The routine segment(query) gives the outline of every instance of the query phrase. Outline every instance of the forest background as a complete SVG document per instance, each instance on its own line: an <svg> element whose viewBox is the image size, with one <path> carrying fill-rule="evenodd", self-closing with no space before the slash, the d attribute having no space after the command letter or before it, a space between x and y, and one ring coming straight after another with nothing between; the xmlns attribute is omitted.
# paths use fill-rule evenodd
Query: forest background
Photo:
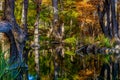
<svg viewBox="0 0 120 80"><path fill-rule="evenodd" d="M15 2L14 13L16 22L25 33L27 33L27 40L25 37L25 46L22 52L20 53L24 53L26 54L22 54L23 58L23 62L27 64L21 67L29 69L23 74L27 74L29 79L31 78L35 80L35 78L43 80L54 80L52 79L59 80L88 80L97 79L99 75L101 76L102 67L109 71L109 68L106 68L102 65L107 64L110 68L111 74L110 72L111 79L115 78L119 79L119 68L115 68L118 69L117 76L112 74L112 72L113 74L115 69L111 63L115 63L119 64L119 58L117 54L117 58L115 53L120 52L119 47L120 42L119 37L120 32L119 31L119 17L120 1L118 0L26 0L26 4L24 0L7 0L9 1L13 1ZM1 61L0 66L0 72L1 70L0 76L1 80L6 74L6 69L10 65L6 61L6 59L10 59L9 58L5 56L8 55L10 51L10 46L9 39L7 39L6 34L1 34L1 53L0 57ZM5 0L1 0L3 1L0 1L2 6L0 12L0 21L7 20L12 20L7 17L4 20L4 11L2 8ZM104 79L108 79L109 74L106 71L104 75ZM19 75L19 70L14 65L15 69ZM24 12L26 10L27 10L27 14L25 16ZM27 8L22 6L26 6L27 3ZM0 28L0 32L2 32L1 30ZM18 38L19 40L22 38ZM10 68L8 70L12 68L10 66ZM23 19L26 18L27 16L27 19ZM15 39L17 39L16 36ZM15 79L17 75L16 74ZM116 47L117 44L117 49ZM21 63L16 63L19 64ZM20 72L22 71L21 69ZM104 69L103 72L105 71Z"/></svg>

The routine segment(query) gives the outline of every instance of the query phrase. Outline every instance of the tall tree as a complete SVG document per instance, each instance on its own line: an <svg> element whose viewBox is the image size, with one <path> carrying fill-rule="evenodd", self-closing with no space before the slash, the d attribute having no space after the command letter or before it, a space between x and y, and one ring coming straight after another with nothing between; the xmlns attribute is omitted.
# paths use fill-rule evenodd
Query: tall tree
<svg viewBox="0 0 120 80"><path fill-rule="evenodd" d="M23 69L24 69L28 66L24 65L23 60L22 53L23 55L23 49L25 45L26 40L26 36L27 34L23 32L26 31L27 31L27 28L23 29L25 30L23 31L16 22L16 19L14 13L15 4L15 0L5 0L4 9L4 21L0 22L0 32L1 32L5 33L8 37L10 41L10 62L9 60L10 67L9 69L11 70L20 68ZM17 79L22 80L22 74L24 74L20 72L18 76L17 75ZM27 12L26 10L25 15Z"/></svg>
<svg viewBox="0 0 120 80"><path fill-rule="evenodd" d="M119 32L117 17L117 5L116 7L117 0L101 0L99 5L98 6L98 13L100 25L102 29L102 30L105 35L106 36L110 38L114 38L117 44L117 46L120 46L119 44L120 42L119 34L118 30ZM112 65L112 79L115 80L117 79L117 70L118 72L117 68L118 70L117 58L114 63ZM110 79L109 77L111 76L107 77Z"/></svg>
<svg viewBox="0 0 120 80"><path fill-rule="evenodd" d="M117 13L116 14L115 4L115 0L104 0L106 1L101 0L99 5L98 6L98 13L100 25L104 34L105 34L105 36L112 38L116 38L114 39L119 40L119 36L118 32L119 28L118 30L118 24L116 15ZM106 16L106 20L104 23L104 19ZM106 25L105 23L106 21Z"/></svg>
<svg viewBox="0 0 120 80"><path fill-rule="evenodd" d="M54 52L55 50L54 59L54 79L57 80L58 79L58 75L60 68L60 61L59 63L60 59L63 59L64 55L63 46L62 41L64 34L64 22L61 20L59 20L58 9L58 0L52 0L53 12L54 10L53 15L53 36L54 40L53 44L55 44L55 47ZM63 9L63 4L62 6L61 4L61 9ZM62 4L62 0L60 1L61 3Z"/></svg>
<svg viewBox="0 0 120 80"><path fill-rule="evenodd" d="M39 46L40 48L39 41L39 31L40 17L40 8L42 0L35 0L36 4L36 21L34 25L34 29L35 27L34 32L34 43L35 49L34 47L35 51L35 69L37 73L37 80L41 79L40 78L40 70L39 57Z"/></svg>
<svg viewBox="0 0 120 80"><path fill-rule="evenodd" d="M54 14L53 18L54 16L53 23L53 35L55 39L58 37L57 26L58 28L58 0L52 0L52 4L54 12L53 16ZM59 65L57 61L58 59L58 55L56 50L55 49L55 53L54 57L55 55L54 60L54 79L57 80L58 78ZM57 49L57 48L56 47L56 49Z"/></svg>
<svg viewBox="0 0 120 80"><path fill-rule="evenodd" d="M25 40L23 50L23 59L25 64L27 64L28 57L28 53L30 49L26 49L25 45L26 47L26 42L28 39L28 31L27 20L28 8L28 4L29 0L23 0L22 14L21 22L22 24L21 29L22 27L23 32L25 35ZM25 78L28 79L28 68L27 71L25 73Z"/></svg>

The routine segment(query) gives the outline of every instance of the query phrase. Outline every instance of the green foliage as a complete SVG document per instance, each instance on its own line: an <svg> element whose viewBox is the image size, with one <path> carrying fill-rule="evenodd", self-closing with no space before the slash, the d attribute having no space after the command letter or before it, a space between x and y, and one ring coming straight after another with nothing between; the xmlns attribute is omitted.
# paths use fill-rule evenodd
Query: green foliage
<svg viewBox="0 0 120 80"><path fill-rule="evenodd" d="M0 10L0 16L3 16L3 11Z"/></svg>
<svg viewBox="0 0 120 80"><path fill-rule="evenodd" d="M111 43L109 38L108 38L103 35L99 35L96 39L98 42L99 40L99 46L112 47L113 45L113 43Z"/></svg>
<svg viewBox="0 0 120 80"><path fill-rule="evenodd" d="M29 74L36 76L34 75L36 75L34 67L35 65L34 60L34 56L32 52L28 55L28 65L29 69L28 67L29 71L28 69Z"/></svg>
<svg viewBox="0 0 120 80"><path fill-rule="evenodd" d="M33 27L36 19L36 6L33 0L31 0L29 1L28 12L28 16L27 14L28 20L28 24L29 26L27 27Z"/></svg>
<svg viewBox="0 0 120 80"><path fill-rule="evenodd" d="M83 38L82 37L82 42L83 40L85 44L91 44L95 43L95 38L90 36L87 37Z"/></svg>
<svg viewBox="0 0 120 80"><path fill-rule="evenodd" d="M73 80L79 80L79 75L78 74L74 74L73 76Z"/></svg>
<svg viewBox="0 0 120 80"><path fill-rule="evenodd" d="M71 56L75 55L76 54L72 51L65 51L65 54L67 54Z"/></svg>
<svg viewBox="0 0 120 80"><path fill-rule="evenodd" d="M19 0L18 0L15 1L15 7L16 5L15 10L15 16L18 23L20 24L21 20L22 8L21 4L23 2Z"/></svg>
<svg viewBox="0 0 120 80"><path fill-rule="evenodd" d="M78 12L74 10L70 9L71 10L62 11L63 14L67 16L65 17L72 18L77 18L78 16Z"/></svg>
<svg viewBox="0 0 120 80"><path fill-rule="evenodd" d="M5 72L5 68L6 64L5 60L3 56L5 55L0 51L0 80L1 78L4 74Z"/></svg>
<svg viewBox="0 0 120 80"><path fill-rule="evenodd" d="M76 1L74 0L64 0L64 4L65 6L63 7L68 8L74 8Z"/></svg>
<svg viewBox="0 0 120 80"><path fill-rule="evenodd" d="M110 61L110 56L112 55L105 55L104 57L104 61L105 63L109 63Z"/></svg>
<svg viewBox="0 0 120 80"><path fill-rule="evenodd" d="M53 11L52 13L52 7L51 6L41 5L42 9L40 15L40 19L46 22L51 22L52 18L53 20L53 14L52 16Z"/></svg>
<svg viewBox="0 0 120 80"><path fill-rule="evenodd" d="M76 44L76 39L73 35L73 37L67 38L63 41L66 43L71 44L73 45Z"/></svg>
<svg viewBox="0 0 120 80"><path fill-rule="evenodd" d="M82 31L79 30L80 25L84 22L85 24L83 29L84 31L87 26L97 27L93 24L97 24L97 26L98 26L98 23L86 24L88 22L83 20L87 20L88 13L82 15L82 12L76 10L76 0L61 0L63 1L63 5L62 4L58 4L60 5L58 11L60 25L63 21L65 29L65 34L63 37L63 39L65 43L65 45L63 46L65 50L65 57L63 63L60 62L63 58L59 61L61 71L64 70L64 76L63 74L61 78L61 74L58 79L59 80L75 80L79 79L79 75L78 74L79 70L83 69L83 61L82 63L83 57L81 60L80 57L75 55L76 43L76 37L80 39L81 42L84 42L84 44L96 44L99 46L112 47L113 45L110 41L110 39L105 37L105 36L100 34L100 35L95 38L95 36L89 36L85 37L85 35L82 35ZM53 6L52 8L51 4L45 5L47 4L43 4L41 5L40 18L40 27L39 25L40 33L40 37L39 39L40 43L40 47L41 47L39 52L40 54L40 69L41 79L44 80L48 80L50 77L52 80L54 73L54 60L53 58L54 56L52 52L49 52L49 49L54 49L50 46L49 45L50 40L51 42L51 38L45 36L50 28L51 27L53 27L53 25L51 26L53 19ZM34 2L34 0L30 0L29 2L28 13L27 18L28 16L28 28L32 30L30 34L35 34L32 32L34 29L34 25L36 18L36 6ZM22 1L20 0L16 0L16 1L15 5L18 7L15 7L15 15L18 23L20 24L21 23L22 5L21 7ZM35 76L36 74L36 72L34 68L35 67L34 56L34 52L30 53L29 56L28 62L29 68L29 72L30 74ZM0 55L3 57L0 57L1 58L0 71L0 77L4 75L9 66L3 56L4 55ZM86 66L94 65L90 63L91 57L88 56L84 58L86 62L85 61ZM108 62L109 60L109 55L105 55L105 58L103 55L103 61ZM31 35L29 39L33 41L34 38L33 35ZM71 60L71 56L74 56L75 58L73 62ZM78 21L79 16L81 16L81 22ZM17 76L17 72L19 72L19 70L15 70L16 74L15 78ZM47 27L47 31L45 31L45 27ZM92 11L90 14L91 15L93 15ZM93 34L99 34L94 32ZM63 6L63 10L61 7L61 6ZM9 71L9 75L10 73L12 71ZM83 16L84 18L84 19L82 18ZM47 24L47 25L44 24L48 23ZM97 28L98 31L98 27ZM92 29L91 27L90 29ZM50 37L52 37L51 35Z"/></svg>
<svg viewBox="0 0 120 80"><path fill-rule="evenodd" d="M67 78L58 78L58 80L70 80Z"/></svg>
<svg viewBox="0 0 120 80"><path fill-rule="evenodd" d="M40 40L43 41L49 41L51 39L46 36L40 36Z"/></svg>
<svg viewBox="0 0 120 80"><path fill-rule="evenodd" d="M96 37L91 36L93 37L89 36L87 36L83 38L81 38L81 42L82 41L86 44L96 44L96 46L103 47L103 46L106 47L110 48L111 47L114 45L114 40L112 41L108 38L106 37L102 34L101 34Z"/></svg>
<svg viewBox="0 0 120 80"><path fill-rule="evenodd" d="M3 53L1 49L0 52L0 80L12 80L16 79L16 76L17 78L20 71L19 69L10 70L9 67L10 69L9 60L10 59L5 59L4 55L6 51L4 52Z"/></svg>

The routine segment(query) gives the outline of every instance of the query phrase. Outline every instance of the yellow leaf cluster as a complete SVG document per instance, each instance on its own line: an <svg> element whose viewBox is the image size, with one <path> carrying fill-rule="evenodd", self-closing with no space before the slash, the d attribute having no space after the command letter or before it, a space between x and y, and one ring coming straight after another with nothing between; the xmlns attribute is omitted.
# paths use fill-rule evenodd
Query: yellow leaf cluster
<svg viewBox="0 0 120 80"><path fill-rule="evenodd" d="M50 4L51 2L51 0L42 0L42 4Z"/></svg>
<svg viewBox="0 0 120 80"><path fill-rule="evenodd" d="M94 17L94 13L96 11L96 7L95 7L96 4L99 3L95 0L94 1L93 0L83 0L83 1L78 1L76 2L76 8L79 13L79 15L78 20L83 22L83 21L88 23L94 23L96 21ZM93 1L93 2L92 2Z"/></svg>

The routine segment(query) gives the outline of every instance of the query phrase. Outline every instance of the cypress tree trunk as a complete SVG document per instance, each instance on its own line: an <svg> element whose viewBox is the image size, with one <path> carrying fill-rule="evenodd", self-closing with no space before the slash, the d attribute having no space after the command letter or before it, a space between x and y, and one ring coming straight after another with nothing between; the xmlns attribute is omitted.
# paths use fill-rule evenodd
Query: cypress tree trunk
<svg viewBox="0 0 120 80"><path fill-rule="evenodd" d="M58 34L57 30L58 24L58 0L52 0L52 3L54 12L53 16L54 14L53 25L53 36L55 39L56 40ZM57 46L55 46L56 48L54 52L54 80L57 80L58 78L59 65L58 60L58 52L60 51L57 51Z"/></svg>
<svg viewBox="0 0 120 80"><path fill-rule="evenodd" d="M98 13L100 24L101 27L103 32L105 35L106 36L112 38L114 38L117 45L115 46L119 45L120 41L119 35L119 31L117 17L117 0L105 0L104 4L102 5L105 7L103 7L100 5L98 5ZM115 71L118 71L118 66L117 68L118 65L116 60L114 63L113 61L112 69L113 67L112 75L112 79L118 79L116 78L117 76L117 72ZM103 23L104 19L106 13L107 17L106 15L107 19L105 22L108 24L106 26L104 22ZM100 8L103 8L103 10L100 10Z"/></svg>
<svg viewBox="0 0 120 80"><path fill-rule="evenodd" d="M53 37L55 42L53 42L53 43L55 47L54 52L55 52L54 57L54 80L57 80L58 78L59 73L60 69L60 60L64 58L60 57L65 55L64 54L62 43L62 39L64 34L64 24L63 22L60 26L60 22L58 20L59 16L58 15L58 0L52 0L52 3L54 12L53 16L54 14L53 25Z"/></svg>
<svg viewBox="0 0 120 80"><path fill-rule="evenodd" d="M22 70L19 72L18 70L17 74L18 72L18 77L17 75L16 79L21 80L22 80L22 78L23 72L20 72L23 71L25 71L27 67L27 66L24 62L23 64L23 59L22 54L24 46L25 46L26 38L27 33L24 32L19 26L16 22L15 16L14 14L14 10L15 0L5 0L4 9L4 21L0 22L0 32L2 32L6 34L9 39L10 43L10 57L9 66L10 64L9 70L13 72L10 73L15 74L13 70L16 70L15 73L18 69L19 68ZM27 27L26 30L27 31Z"/></svg>

